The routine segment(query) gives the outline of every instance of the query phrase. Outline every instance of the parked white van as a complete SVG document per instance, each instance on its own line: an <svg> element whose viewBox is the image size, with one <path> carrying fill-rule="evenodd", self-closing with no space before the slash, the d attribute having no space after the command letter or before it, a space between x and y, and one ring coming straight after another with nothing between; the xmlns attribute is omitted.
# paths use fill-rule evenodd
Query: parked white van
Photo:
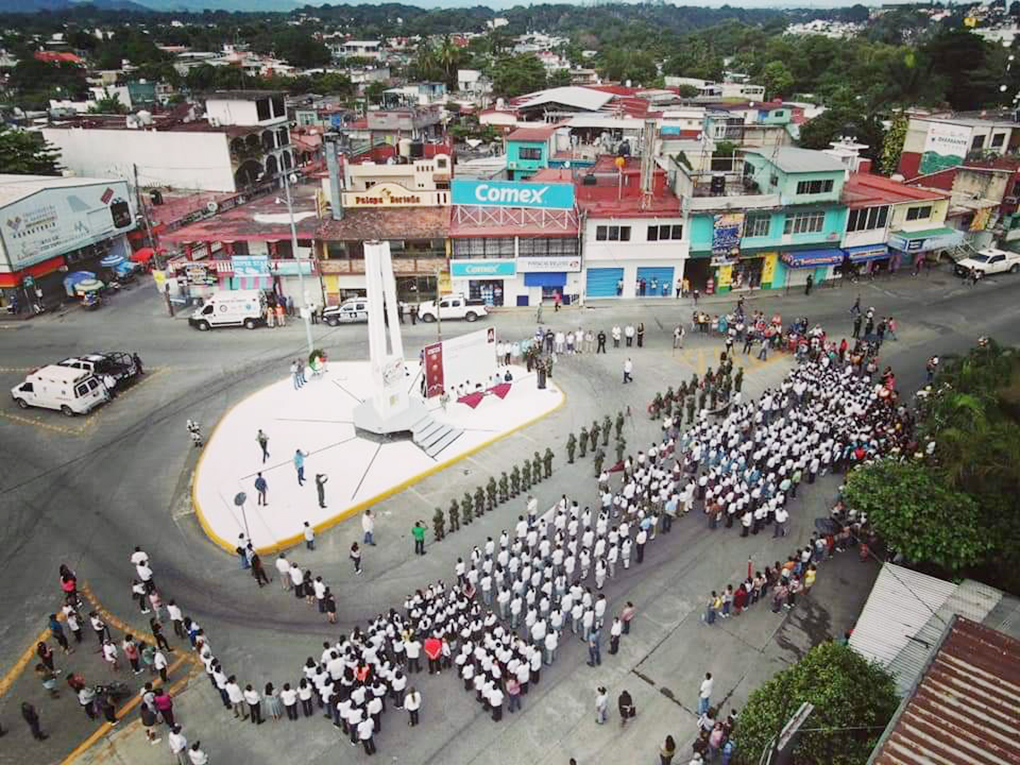
<svg viewBox="0 0 1020 765"><path fill-rule="evenodd" d="M24 382L11 389L11 394L17 404L24 409L33 406L58 410L68 416L87 413L108 399L109 395L103 383L89 371L56 365L49 365L29 374Z"/></svg>
<svg viewBox="0 0 1020 765"><path fill-rule="evenodd" d="M195 311L188 319L190 325L202 331L206 331L212 328L231 326L242 326L248 329L253 329L264 324L266 312L266 296L261 290L228 290L213 293L203 306Z"/></svg>

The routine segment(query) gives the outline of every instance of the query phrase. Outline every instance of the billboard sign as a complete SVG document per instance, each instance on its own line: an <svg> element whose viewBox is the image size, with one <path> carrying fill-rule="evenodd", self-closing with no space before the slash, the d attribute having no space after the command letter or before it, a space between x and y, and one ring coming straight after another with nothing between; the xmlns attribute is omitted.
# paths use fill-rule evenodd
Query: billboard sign
<svg viewBox="0 0 1020 765"><path fill-rule="evenodd" d="M511 259L470 259L466 260L450 260L450 271L452 278L469 278L478 279L512 277L516 276L517 271L515 261Z"/></svg>
<svg viewBox="0 0 1020 765"><path fill-rule="evenodd" d="M966 126L941 123L930 123L926 137L922 153L919 173L924 174L938 172L961 164L966 156L970 147L971 129Z"/></svg>
<svg viewBox="0 0 1020 765"><path fill-rule="evenodd" d="M712 251L715 256L737 255L739 247L744 219L744 213L715 214L713 222L713 232Z"/></svg>
<svg viewBox="0 0 1020 765"><path fill-rule="evenodd" d="M572 183L548 183L454 179L451 183L451 200L454 205L546 209L573 209L575 204L574 187Z"/></svg>
<svg viewBox="0 0 1020 765"><path fill-rule="evenodd" d="M548 257L519 257L516 262L516 268L518 272L523 273L545 272L568 273L576 273L581 271L581 256Z"/></svg>
<svg viewBox="0 0 1020 765"><path fill-rule="evenodd" d="M267 256L254 256L247 255L243 256L231 256L231 265L235 277L253 277L268 276L270 273L270 264Z"/></svg>
<svg viewBox="0 0 1020 765"><path fill-rule="evenodd" d="M134 228L134 216L129 201L130 197L126 182L113 180L86 186L61 186L45 189L3 207L0 213L0 234L13 270L17 270L107 239Z"/></svg>
<svg viewBox="0 0 1020 765"><path fill-rule="evenodd" d="M443 356L443 343L439 342L425 346L423 353L425 369L426 398L441 395L444 389Z"/></svg>

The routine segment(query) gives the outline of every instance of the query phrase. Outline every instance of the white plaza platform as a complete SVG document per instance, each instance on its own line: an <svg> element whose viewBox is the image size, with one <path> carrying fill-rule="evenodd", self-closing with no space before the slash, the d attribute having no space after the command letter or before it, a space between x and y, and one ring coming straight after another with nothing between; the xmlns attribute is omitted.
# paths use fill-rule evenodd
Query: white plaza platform
<svg viewBox="0 0 1020 765"><path fill-rule="evenodd" d="M521 367L510 367L514 381L505 399L488 394L475 409L450 401L445 412L435 398L425 403L433 419L464 430L461 436L431 458L407 437L388 438L355 433L352 410L370 395L371 378L368 361L360 362L330 362L327 372L296 391L289 377L256 392L233 407L215 427L196 468L193 485L193 505L206 534L221 547L233 553L244 526L241 509L234 505L234 496L243 490L248 498L245 507L250 536L257 551L272 551L301 543L304 520L320 531L370 506L521 427L554 411L564 402L564 395L551 379L545 390L537 390L535 376ZM260 470L268 484L268 507L257 506L254 480ZM326 509L319 508L314 480L316 473L327 474ZM293 457L297 448L305 453L305 484L299 487ZM256 436L260 428L268 435L270 456L264 465ZM410 395L417 397L418 363L408 363Z"/></svg>

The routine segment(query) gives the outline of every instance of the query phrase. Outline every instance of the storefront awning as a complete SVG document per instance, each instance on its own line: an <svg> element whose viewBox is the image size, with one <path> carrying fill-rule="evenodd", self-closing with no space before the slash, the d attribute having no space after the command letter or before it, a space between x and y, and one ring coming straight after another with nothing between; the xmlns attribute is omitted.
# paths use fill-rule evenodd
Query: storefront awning
<svg viewBox="0 0 1020 765"><path fill-rule="evenodd" d="M860 263L887 258L889 255L888 246L885 244L869 245L845 248L844 251L852 263Z"/></svg>
<svg viewBox="0 0 1020 765"><path fill-rule="evenodd" d="M781 258L786 265L791 268L812 268L829 265L840 265L843 260L843 251L839 249L820 249L816 250L788 251L782 253Z"/></svg>
<svg viewBox="0 0 1020 765"><path fill-rule="evenodd" d="M525 286L550 287L564 287L566 283L566 272L528 272L524 274L525 282Z"/></svg>
<svg viewBox="0 0 1020 765"><path fill-rule="evenodd" d="M910 252L925 252L954 247L964 243L964 232L948 227L940 227L926 230L907 232L900 231L891 233L888 242L890 248L901 251Z"/></svg>

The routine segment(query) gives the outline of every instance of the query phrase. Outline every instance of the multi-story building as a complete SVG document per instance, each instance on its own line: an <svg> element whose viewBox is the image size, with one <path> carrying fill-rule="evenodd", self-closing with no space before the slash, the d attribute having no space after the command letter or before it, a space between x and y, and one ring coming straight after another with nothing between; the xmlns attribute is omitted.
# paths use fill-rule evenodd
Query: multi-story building
<svg viewBox="0 0 1020 765"><path fill-rule="evenodd" d="M44 138L61 150L61 163L77 175L135 179L144 187L163 186L211 191L233 192L271 181L283 170L294 166L283 94L273 91L217 92L207 98L205 118L197 117L195 108L182 105L165 114L142 113L123 116L84 115L55 122L42 130Z"/></svg>
<svg viewBox="0 0 1020 765"><path fill-rule="evenodd" d="M931 174L963 163L968 156L975 152L991 152L1001 154L1015 151L1020 145L1020 131L1016 122L1011 119L991 119L984 117L961 116L944 118L926 117L910 117L898 168L899 173L909 180L921 175Z"/></svg>

